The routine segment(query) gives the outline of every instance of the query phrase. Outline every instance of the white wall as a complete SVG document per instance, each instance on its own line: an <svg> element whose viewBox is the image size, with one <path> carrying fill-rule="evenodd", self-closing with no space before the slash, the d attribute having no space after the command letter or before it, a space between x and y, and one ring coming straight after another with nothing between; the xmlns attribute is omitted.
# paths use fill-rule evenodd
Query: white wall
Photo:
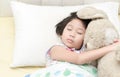
<svg viewBox="0 0 120 77"><path fill-rule="evenodd" d="M78 5L83 4L87 4L99 2L112 1L116 1L120 2L120 0L16 0L19 1L35 4L40 5L61 5L59 6L64 5L76 5L77 4ZM12 14L10 6L10 1L13 1L11 0L0 0L0 16L12 16Z"/></svg>
<svg viewBox="0 0 120 77"><path fill-rule="evenodd" d="M0 0L0 16L10 16L11 14L10 3L9 5L10 0Z"/></svg>

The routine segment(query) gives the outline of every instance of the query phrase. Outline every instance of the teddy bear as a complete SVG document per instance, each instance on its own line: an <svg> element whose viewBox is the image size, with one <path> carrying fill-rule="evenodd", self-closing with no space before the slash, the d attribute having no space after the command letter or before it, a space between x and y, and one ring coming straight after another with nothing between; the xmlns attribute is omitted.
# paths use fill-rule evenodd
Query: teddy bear
<svg viewBox="0 0 120 77"><path fill-rule="evenodd" d="M119 35L116 29L112 23L110 21L108 17L105 13L105 12L99 9L92 7L86 7L82 9L77 11L77 16L81 19L91 19L91 21L89 23L85 33L83 45L85 46L85 51L96 49L106 46L113 43L115 39L119 39ZM115 48L112 52L108 53L102 57L97 60L93 62L88 62L93 65L97 65L98 73L98 77L120 77L120 45L117 45L119 46Z"/></svg>

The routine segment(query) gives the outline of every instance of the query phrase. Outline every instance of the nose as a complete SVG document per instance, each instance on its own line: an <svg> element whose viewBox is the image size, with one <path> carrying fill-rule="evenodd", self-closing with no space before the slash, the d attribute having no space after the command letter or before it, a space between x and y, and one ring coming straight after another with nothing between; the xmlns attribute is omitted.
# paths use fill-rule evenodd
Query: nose
<svg viewBox="0 0 120 77"><path fill-rule="evenodd" d="M75 32L71 32L70 35L70 37L74 38L75 36Z"/></svg>

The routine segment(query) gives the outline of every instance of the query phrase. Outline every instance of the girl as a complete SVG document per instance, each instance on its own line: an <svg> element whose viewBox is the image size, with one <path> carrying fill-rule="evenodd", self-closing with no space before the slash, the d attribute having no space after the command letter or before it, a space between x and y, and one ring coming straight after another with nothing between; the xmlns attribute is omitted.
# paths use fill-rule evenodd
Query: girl
<svg viewBox="0 0 120 77"><path fill-rule="evenodd" d="M116 42L108 46L98 49L85 52L84 51L83 43L85 31L90 20L81 20L81 19L77 17L76 12L72 13L70 13L72 14L60 22L56 25L56 31L57 35L61 38L61 44L57 44L51 47L47 53L47 65L48 67L42 69L37 71L29 76L32 77L97 77L97 72L96 68L92 66L87 64L89 62L97 59L101 57L107 53L112 51L116 46L116 45L120 44L120 42L119 40ZM25 76L27 77L29 75Z"/></svg>

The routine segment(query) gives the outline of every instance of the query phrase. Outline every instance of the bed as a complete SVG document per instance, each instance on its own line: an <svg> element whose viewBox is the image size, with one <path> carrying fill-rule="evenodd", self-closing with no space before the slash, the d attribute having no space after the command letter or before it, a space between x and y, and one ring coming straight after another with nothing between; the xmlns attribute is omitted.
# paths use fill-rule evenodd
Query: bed
<svg viewBox="0 0 120 77"><path fill-rule="evenodd" d="M41 68L45 68L44 67L43 65L37 66L38 65L32 66L26 65L25 67L21 66L23 67L16 66L14 66L18 68L11 68L10 64L11 64L13 59L13 55L14 51L13 53L14 48L15 32L16 32L15 29L15 24L16 26L15 22L17 21L14 21L14 17L12 16L3 16L1 17L0 18L0 53L1 51L0 58L0 76L3 77L17 77L15 76L20 77L24 77L25 74L35 72L33 71L37 70ZM67 0L66 1L64 5L73 5L78 4L78 2L80 2L81 5L83 1L81 3L80 1L76 2L78 1L76 0L75 3L76 4L72 3L72 1L69 3L67 4ZM61 2L57 0L56 2L58 3L54 4L54 3L52 4L52 0L50 3L48 0L49 5L61 5L60 3ZM48 4L44 2L44 5L46 5ZM118 17L120 18L120 14ZM57 22L56 20L55 24ZM69 0L68 1L69 2Z"/></svg>

